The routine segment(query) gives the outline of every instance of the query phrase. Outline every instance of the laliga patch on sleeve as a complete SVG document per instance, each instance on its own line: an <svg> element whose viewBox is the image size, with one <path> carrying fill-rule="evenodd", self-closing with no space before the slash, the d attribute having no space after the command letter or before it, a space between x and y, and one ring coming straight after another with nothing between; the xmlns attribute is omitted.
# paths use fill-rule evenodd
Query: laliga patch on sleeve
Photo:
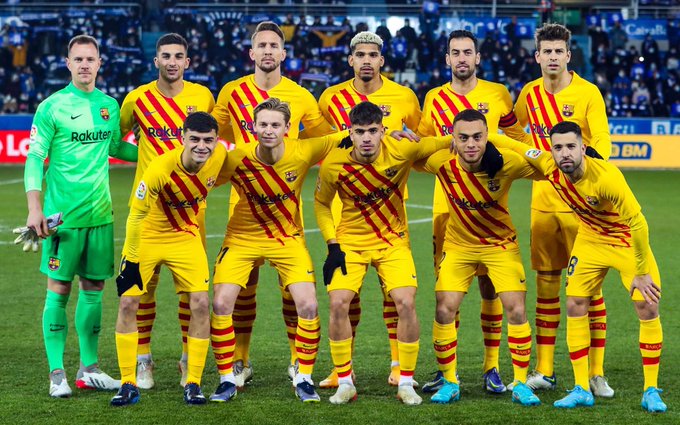
<svg viewBox="0 0 680 425"><path fill-rule="evenodd" d="M38 131L37 126L33 125L31 127L30 134L29 139L30 137L30 142L31 142L35 141L36 135L37 137Z"/></svg>
<svg viewBox="0 0 680 425"><path fill-rule="evenodd" d="M535 159L540 156L543 152L542 150L536 149L533 149L526 151L525 155L529 158L534 159Z"/></svg>
<svg viewBox="0 0 680 425"><path fill-rule="evenodd" d="M145 183L143 182L145 181L140 181L140 182L135 194L136 198L143 200L145 197L147 192L147 188Z"/></svg>

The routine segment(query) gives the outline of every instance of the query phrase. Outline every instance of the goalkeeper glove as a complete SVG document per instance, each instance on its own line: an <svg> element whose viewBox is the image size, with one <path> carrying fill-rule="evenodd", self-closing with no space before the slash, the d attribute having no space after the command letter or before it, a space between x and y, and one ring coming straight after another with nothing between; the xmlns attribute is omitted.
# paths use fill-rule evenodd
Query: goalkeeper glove
<svg viewBox="0 0 680 425"><path fill-rule="evenodd" d="M336 269L340 266L343 275L347 275L345 259L346 254L340 249L340 245L337 243L328 244L328 255L324 263L323 270L324 285L329 285Z"/></svg>
<svg viewBox="0 0 680 425"><path fill-rule="evenodd" d="M34 230L24 226L13 229L13 233L18 235L14 242L16 245L23 244L22 248L25 253L30 251L35 252L39 251L40 239ZM46 219L49 231L51 235L57 227L63 223L62 218L63 213L56 213L47 217Z"/></svg>
<svg viewBox="0 0 680 425"><path fill-rule="evenodd" d="M141 290L143 290L143 286L139 268L139 263L132 262L125 259L123 259L121 263L119 274L116 280L118 297L122 296L126 291L136 285Z"/></svg>

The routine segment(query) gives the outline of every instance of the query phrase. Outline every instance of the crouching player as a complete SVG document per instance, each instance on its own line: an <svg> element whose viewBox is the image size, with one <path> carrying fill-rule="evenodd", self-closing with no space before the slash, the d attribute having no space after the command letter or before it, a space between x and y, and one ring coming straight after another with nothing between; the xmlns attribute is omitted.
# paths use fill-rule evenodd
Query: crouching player
<svg viewBox="0 0 680 425"><path fill-rule="evenodd" d="M160 156L153 160L145 171L134 195L126 230L125 254L117 280L120 302L116 330L116 343L122 385L117 395L112 398L111 405L120 406L137 403L140 397L136 382L138 335L136 316L140 300L157 266L165 263L173 274L176 292L188 294L192 314L188 334L188 376L184 391L184 400L189 404L204 404L206 400L201 391L200 384L210 341L209 302L209 268L198 225L199 204L205 199L211 189L226 181L221 176L221 170L227 156L226 148L217 142L218 125L214 118L203 112L195 112L185 119L183 133L183 146Z"/></svg>

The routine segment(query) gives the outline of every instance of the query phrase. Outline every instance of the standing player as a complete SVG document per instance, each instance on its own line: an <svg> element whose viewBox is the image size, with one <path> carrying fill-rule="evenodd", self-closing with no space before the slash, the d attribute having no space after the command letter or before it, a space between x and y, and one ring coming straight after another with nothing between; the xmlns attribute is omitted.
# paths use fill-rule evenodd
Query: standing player
<svg viewBox="0 0 680 425"><path fill-rule="evenodd" d="M50 370L50 385L49 394L53 397L70 397L72 392L65 375L63 358L68 328L66 309L74 276L79 275L79 295L75 315L75 326L79 337L80 367L76 376L76 384L79 388L118 389L120 383L101 370L98 365L98 344L101 327L102 295L105 280L113 275L114 266L113 249L113 222L108 160L109 155L129 161L136 161L136 147L122 142L119 131L119 108L116 101L94 87L101 64L98 42L88 35L80 35L70 39L66 64L71 74L72 82L65 88L55 93L40 104L36 112L31 130L31 141L25 168L25 185L29 212L26 227L40 238L46 238L43 250L40 270L47 275L47 292L43 314L44 341ZM49 232L45 216L62 212L63 223L55 233ZM45 178L47 186L43 208L41 197L44 161L49 157L49 165Z"/></svg>
<svg viewBox="0 0 680 425"><path fill-rule="evenodd" d="M350 42L350 55L347 61L354 71L354 78L326 89L319 99L319 106L324 117L339 130L350 128L349 111L360 102L369 101L379 106L383 113L383 124L386 128L388 134L394 131L401 131L405 127L411 130L417 129L421 114L419 102L413 91L380 75L381 68L384 64L384 58L381 53L384 41L375 34L367 31L358 33ZM383 318L388 331L391 355L391 372L388 379L390 385L398 386L400 375L397 342L397 324L398 318L396 306L387 293L384 293ZM359 293L357 292L350 306L350 318L353 337L359 323L361 312ZM320 383L320 388L333 388L338 386L337 370ZM334 217L339 221L342 203L337 201L333 203Z"/></svg>
<svg viewBox="0 0 680 425"><path fill-rule="evenodd" d="M255 73L251 74L226 84L219 93L213 114L220 125L220 137L233 142L238 147L257 141L254 125L254 109L261 102L271 97L279 98L291 106L290 127L286 136L295 139L330 134L332 130L319 111L316 101L310 92L281 74L281 62L286 58L285 37L280 28L274 22L261 22L256 28L251 38L252 44L249 54L255 65ZM249 351L252 328L256 315L256 294L259 272L259 264L253 271L244 290L239 294L233 315L236 338L236 349L234 355L234 369L237 385L241 387L252 378L253 371L249 359ZM297 368L297 357L295 343L297 313L291 295L282 288L283 306L283 315L286 326L291 355L288 370L289 378L293 379ZM237 191L232 190L231 195L229 216L233 215L235 206L238 201ZM304 131L300 132L300 125L304 126Z"/></svg>
<svg viewBox="0 0 680 425"><path fill-rule="evenodd" d="M187 380L184 390L184 401L189 404L205 404L206 400L199 388L210 341L209 298L209 271L202 230L199 224L199 217L204 211L200 207L211 189L225 182L219 174L227 155L226 148L217 141L218 125L214 118L206 112L197 112L189 115L183 123L182 137L184 146L159 156L150 162L139 182L133 198L126 228L126 248L117 282L120 300L116 331L116 342L122 385L118 393L111 401L112 406L121 406L137 403L140 397L135 374L136 370L139 333L136 320L141 297L159 266L165 263L173 275L176 292L188 296L191 313L187 339Z"/></svg>
<svg viewBox="0 0 680 425"><path fill-rule="evenodd" d="M159 71L158 79L135 89L126 96L121 107L121 134L126 134L136 125L139 129L136 133L139 150L139 158L129 204L132 204L140 179L151 161L158 156L182 145L181 135L184 121L190 113L198 111L211 112L214 105L214 99L211 93L206 87L183 80L184 73L189 64L187 41L180 34L170 33L162 36L157 41L154 62ZM153 370L154 365L151 353L151 334L156 314L156 289L158 285L160 269L157 269L148 283L146 291L141 295L137 318L139 335L138 344L137 385L144 390L154 387ZM179 303L179 319L182 333L183 351L179 366L182 373L181 386L186 385L187 335L190 314L187 294L181 293ZM201 202L197 220L205 247L205 202Z"/></svg>
<svg viewBox="0 0 680 425"><path fill-rule="evenodd" d="M453 133L453 120L460 111L474 108L485 115L491 134L497 133L499 128L516 139L520 140L529 138L518 122L512 110L513 106L509 92L505 86L476 78L476 69L480 62L480 54L477 49L477 39L471 32L464 30L456 30L449 34L447 43L446 62L451 69L452 78L450 82L429 91L425 98L423 109L423 116L418 127L418 135L423 136L445 136ZM502 327L502 317L503 309L483 266L477 273L481 297L481 325L484 336L485 353L483 367L484 388L493 393L501 393L506 390L499 373L498 359ZM433 238L435 271L440 262L449 214L448 203L440 185L435 183L433 207ZM434 381L423 385L424 392L436 392L443 384L441 372ZM457 315L456 326L460 323Z"/></svg>
<svg viewBox="0 0 680 425"><path fill-rule="evenodd" d="M405 143L400 146L393 138L385 136L385 128L382 124L384 110L372 102L361 102L349 111L350 135L353 145L351 150L336 148L324 161L319 172L315 202L316 217L329 252L324 268L324 283L328 286L330 309L329 334L332 358L338 378L338 391L329 400L334 404L343 404L354 400L357 394L352 377L352 351L354 336L350 315L352 301L360 291L367 268L371 264L377 269L384 292L394 304L398 318L396 329L397 358L400 362L397 397L406 405L417 405L423 401L415 391L413 377L419 350L419 326L415 310L416 272L411 252L404 201L404 192L412 163L448 146L450 138L424 139L417 143ZM331 206L337 193L342 203L342 211L337 230ZM334 273L338 267L342 273Z"/></svg>
<svg viewBox="0 0 680 425"><path fill-rule="evenodd" d="M604 102L598 88L566 68L570 58L570 31L560 24L546 24L535 33L536 61L541 65L542 77L527 84L519 95L515 107L515 113L523 128L529 126L535 149L550 150L548 135L553 126L564 120L576 122L583 130L584 143L593 148L607 160L611 151L611 142ZM554 389L556 384L554 369L555 338L560 319L559 293L562 270L567 267L569 256L578 228L578 218L551 188L549 182L534 182L532 193L531 234L532 267L537 273L536 337L538 362L535 371L530 374L527 384L534 389ZM591 337L590 360L591 386L596 396L613 397L614 393L604 377L603 367L606 330L606 311L603 297L597 294L592 298L589 312Z"/></svg>
<svg viewBox="0 0 680 425"><path fill-rule="evenodd" d="M588 309L593 297L601 294L601 286L608 270L613 268L619 271L624 286L629 292L640 321L639 344L642 359L644 379L642 406L647 412L665 412L667 408L659 396L658 376L663 336L658 310L661 293L660 274L648 240L648 226L640 206L621 172L613 165L603 160L587 157L580 126L572 122L560 122L549 131L552 157L537 149L528 149L515 143L513 148L525 153L525 159L544 175L566 205L570 206L581 221L567 267L567 342L575 378L575 386L568 396L554 403L555 407L568 408L594 405L589 355L591 341Z"/></svg>
<svg viewBox="0 0 680 425"><path fill-rule="evenodd" d="M325 156L334 146L338 145L346 133L305 140L300 140L283 137L291 132L291 107L277 98L269 98L258 105L253 112L254 127L259 143L244 144L228 155L226 174L240 197L229 220L226 235L215 265L213 312L211 323L212 346L220 376L220 383L215 393L210 397L211 401L226 402L236 395L237 382L233 372L235 333L232 316L238 295L245 286L253 269L268 259L280 275L280 286L289 291L297 311L295 338L296 356L300 367L293 380L297 397L303 402L320 402L311 377L317 354L320 332L313 266L305 243L301 213L301 188L309 169Z"/></svg>
<svg viewBox="0 0 680 425"><path fill-rule="evenodd" d="M508 210L508 192L513 181L519 178L540 177L520 156L509 150L500 152L491 144L487 144L488 130L484 114L471 108L457 113L452 123L454 153L441 151L431 156L423 166L424 170L436 175L445 192L449 209L449 217L435 290L437 302L433 332L434 347L439 369L442 373L444 383L430 401L437 403L456 402L461 396L456 372L457 330L454 321L458 309L480 265L486 267L504 308L508 322L508 344L511 354L514 372L512 400L523 405L539 405L540 401L526 384L531 348L531 329L527 320L525 307L526 285L516 232Z"/></svg>

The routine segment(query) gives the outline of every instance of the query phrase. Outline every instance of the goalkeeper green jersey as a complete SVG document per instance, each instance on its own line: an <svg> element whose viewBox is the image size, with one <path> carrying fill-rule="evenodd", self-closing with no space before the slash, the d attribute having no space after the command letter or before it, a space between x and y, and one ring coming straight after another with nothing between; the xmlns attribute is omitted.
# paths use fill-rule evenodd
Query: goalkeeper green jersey
<svg viewBox="0 0 680 425"><path fill-rule="evenodd" d="M30 143L25 172L25 191L42 190L43 164L48 157L50 161L45 175L46 185L43 209L45 215L63 211L63 227L74 228L99 226L113 222L112 204L109 186L109 168L108 157L111 152L117 152L121 139L119 127L120 111L116 100L97 89L89 93L80 90L71 84L50 96L40 104L35 114L30 134Z"/></svg>

